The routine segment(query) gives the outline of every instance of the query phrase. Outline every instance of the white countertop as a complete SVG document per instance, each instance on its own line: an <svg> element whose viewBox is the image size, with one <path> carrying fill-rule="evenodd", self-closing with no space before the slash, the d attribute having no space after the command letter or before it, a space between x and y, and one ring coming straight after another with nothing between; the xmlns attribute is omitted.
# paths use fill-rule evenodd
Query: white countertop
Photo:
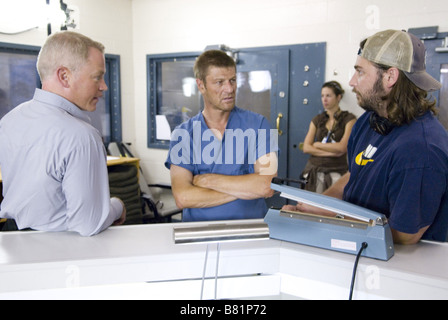
<svg viewBox="0 0 448 320"><path fill-rule="evenodd" d="M173 239L173 227L207 224L203 223L141 225L113 227L95 236L86 238L70 232L53 233L35 232L0 232L0 299L30 297L31 292L38 293L41 298L56 289L59 297L73 288L92 288L97 286L130 285L140 286L147 283L147 288L177 286L198 281L202 275L207 244L175 245ZM302 298L321 299L347 299L355 256L276 240L242 241L222 244L219 260L219 277L227 277L220 286L222 298L242 297L225 289L226 283L230 283L232 278L240 277L239 284L243 284L242 277L251 283L262 282L264 287L273 286L260 295L285 294ZM362 257L359 263L354 298L393 299L448 299L448 243L422 242L412 246L395 246L395 256L386 262ZM211 243L206 276L211 278L215 277L216 245ZM198 295L180 295L181 290L172 290L166 295L146 296L150 298L186 298L197 299ZM101 299L105 296L92 296ZM242 223L238 221L225 223ZM179 291L179 296L173 293ZM246 290L248 294L255 294Z"/></svg>

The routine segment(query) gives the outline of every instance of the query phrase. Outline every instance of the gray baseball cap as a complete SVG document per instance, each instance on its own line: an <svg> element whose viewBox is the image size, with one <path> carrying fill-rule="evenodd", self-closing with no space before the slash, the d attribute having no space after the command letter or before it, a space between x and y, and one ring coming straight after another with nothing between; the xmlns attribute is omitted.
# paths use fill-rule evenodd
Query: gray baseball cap
<svg viewBox="0 0 448 320"><path fill-rule="evenodd" d="M441 87L441 83L436 80L426 72L426 49L422 41L413 34L397 30L386 30L377 33L367 39L363 49L359 53L360 56L370 61L387 66L395 67L404 72L408 79L421 89L428 91L438 91Z"/></svg>

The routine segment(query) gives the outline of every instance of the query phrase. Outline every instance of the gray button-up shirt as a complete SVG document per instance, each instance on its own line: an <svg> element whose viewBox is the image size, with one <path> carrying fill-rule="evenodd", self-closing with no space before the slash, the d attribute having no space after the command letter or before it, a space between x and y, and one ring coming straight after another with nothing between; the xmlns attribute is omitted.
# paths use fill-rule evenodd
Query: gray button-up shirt
<svg viewBox="0 0 448 320"><path fill-rule="evenodd" d="M28 228L45 231L75 231L84 236L93 235L107 228L116 220L120 218L123 209L120 201L114 198L110 199L105 149L99 132L92 126L86 113L67 100L53 93L37 89L33 99L16 107L0 120L0 166L2 174L4 199L0 208L0 216L15 220L19 229Z"/></svg>

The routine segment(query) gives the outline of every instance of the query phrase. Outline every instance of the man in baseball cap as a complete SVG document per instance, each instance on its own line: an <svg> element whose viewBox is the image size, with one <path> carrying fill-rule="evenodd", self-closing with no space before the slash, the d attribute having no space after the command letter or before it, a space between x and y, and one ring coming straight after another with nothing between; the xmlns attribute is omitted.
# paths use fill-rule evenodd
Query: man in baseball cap
<svg viewBox="0 0 448 320"><path fill-rule="evenodd" d="M327 195L337 197L383 214L387 216L395 243L413 244L422 239L441 241L447 241L448 221L448 134L436 117L436 102L428 97L428 92L440 89L441 84L427 73L425 62L426 50L424 44L412 34L397 30L386 30L375 34L361 42L355 66L355 73L350 82L359 104L366 111L358 120L353 128L348 147L349 172L324 193ZM305 210L302 205L298 204L296 209Z"/></svg>
<svg viewBox="0 0 448 320"><path fill-rule="evenodd" d="M435 91L441 89L441 84L426 72L426 49L421 40L414 35L403 31L391 30L380 32L365 40L364 48L360 50L360 56L374 63L397 68L403 72L409 80L422 90L429 91Z"/></svg>

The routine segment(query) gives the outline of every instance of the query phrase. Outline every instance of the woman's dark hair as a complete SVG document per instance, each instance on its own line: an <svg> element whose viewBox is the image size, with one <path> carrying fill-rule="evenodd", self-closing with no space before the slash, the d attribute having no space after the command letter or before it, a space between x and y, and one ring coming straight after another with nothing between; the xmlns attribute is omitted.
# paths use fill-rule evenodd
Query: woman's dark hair
<svg viewBox="0 0 448 320"><path fill-rule="evenodd" d="M331 81L324 83L322 86L322 88L326 88L325 87L332 89L336 96L342 95L340 96L344 97L343 96L345 92L342 88L342 86L336 81Z"/></svg>

